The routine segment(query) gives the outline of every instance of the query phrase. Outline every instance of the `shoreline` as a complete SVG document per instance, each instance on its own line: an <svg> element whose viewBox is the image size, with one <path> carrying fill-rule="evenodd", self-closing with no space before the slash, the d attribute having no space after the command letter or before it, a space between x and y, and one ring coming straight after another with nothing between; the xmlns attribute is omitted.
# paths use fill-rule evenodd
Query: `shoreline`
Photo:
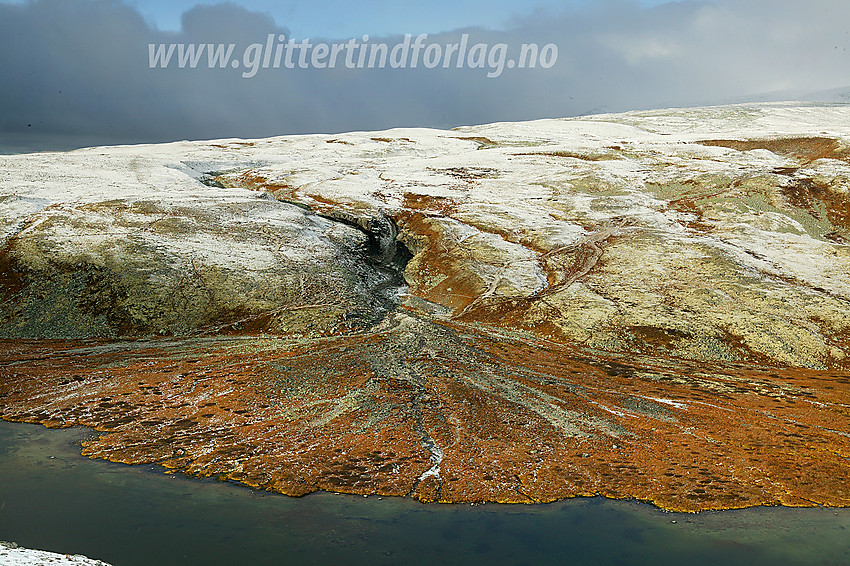
<svg viewBox="0 0 850 566"><path fill-rule="evenodd" d="M514 564L521 559L544 562L568 552L597 564L649 564L673 560L698 565L717 563L746 566L776 564L803 565L846 560L846 531L850 526L850 510L762 508L689 514L667 513L645 503L592 498L563 501L545 505L425 505L409 499L350 496L318 493L312 497L292 498L248 489L237 484L195 479L142 466L119 465L80 457L78 442L91 434L86 430L48 429L41 426L0 423L0 469L7 481L0 490L0 537L23 541L30 547L69 550L128 566L155 563L206 564L213 560L234 562L247 555L256 556L255 564L278 564L281 551L291 552L300 564L320 564L329 557L343 564L369 564L394 556L412 564L444 563L465 564L472 555L493 564ZM613 538L622 542L614 547L603 543Z"/></svg>
<svg viewBox="0 0 850 566"><path fill-rule="evenodd" d="M58 566L71 566L75 565L86 566L111 566L105 562L80 555L71 555L21 547L14 542L0 541L0 561L9 566L39 566L47 563Z"/></svg>

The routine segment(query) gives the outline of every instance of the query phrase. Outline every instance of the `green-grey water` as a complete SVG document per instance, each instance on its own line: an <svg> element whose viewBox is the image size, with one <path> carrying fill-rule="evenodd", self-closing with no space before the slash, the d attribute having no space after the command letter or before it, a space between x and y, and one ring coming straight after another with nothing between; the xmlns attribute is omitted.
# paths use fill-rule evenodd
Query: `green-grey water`
<svg viewBox="0 0 850 566"><path fill-rule="evenodd" d="M198 565L231 564L482 564L727 565L850 565L850 510L765 508L695 514L666 513L646 504L590 498L533 506L477 505L425 505L405 499L316 494L299 499L249 490L234 484L188 478L153 466L126 466L81 457L79 443L92 432L83 429L51 430L35 425L0 423L0 540L14 541L29 548L84 554L122 566L160 564Z"/></svg>

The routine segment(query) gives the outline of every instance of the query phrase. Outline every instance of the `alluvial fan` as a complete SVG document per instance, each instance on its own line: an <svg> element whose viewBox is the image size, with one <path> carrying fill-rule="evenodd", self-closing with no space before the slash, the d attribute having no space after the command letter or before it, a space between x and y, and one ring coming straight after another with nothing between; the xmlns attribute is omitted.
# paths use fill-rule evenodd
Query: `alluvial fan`
<svg viewBox="0 0 850 566"><path fill-rule="evenodd" d="M318 490L412 496L425 501L534 502L590 494L647 500L667 509L700 510L765 504L850 506L850 108L774 104L647 112L436 130L411 130L104 148L0 158L0 206L2 214L0 417L59 426L86 425L104 433L83 448L86 455L129 463L158 463L190 474L217 477L297 496Z"/></svg>

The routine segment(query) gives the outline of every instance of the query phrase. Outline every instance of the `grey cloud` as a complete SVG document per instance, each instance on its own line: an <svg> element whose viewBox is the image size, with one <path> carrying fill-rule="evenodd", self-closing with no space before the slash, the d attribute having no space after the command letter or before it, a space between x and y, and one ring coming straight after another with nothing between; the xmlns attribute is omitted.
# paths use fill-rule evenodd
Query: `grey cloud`
<svg viewBox="0 0 850 566"><path fill-rule="evenodd" d="M285 34L286 30L277 27L273 19L268 14L251 12L233 2L214 5L198 5L185 12L181 18L182 30L188 40L195 41L226 42L254 42L258 37L262 38L265 33L278 31Z"/></svg>
<svg viewBox="0 0 850 566"><path fill-rule="evenodd" d="M516 20L509 31L468 30L474 42L507 43L516 49L523 43L555 43L559 48L558 63L551 69L506 69L498 79L486 78L487 69L260 69L255 77L245 80L237 69L148 69L148 43L235 42L238 57L249 43L264 42L268 34L289 34L283 23L233 4L195 7L184 14L181 33L167 33L151 28L135 10L115 0L37 0L24 5L0 3L0 69L4 81L0 94L0 133L68 134L110 141L153 141L237 136L256 137L291 133L324 132L404 126L438 126L574 115L596 109L621 110L734 101L773 91L801 93L850 85L850 62L848 58L850 5L844 1L730 0L679 2L642 10L627 2L597 2L590 12L541 12ZM428 42L456 43L461 31L429 37ZM394 45L400 37L371 39Z"/></svg>

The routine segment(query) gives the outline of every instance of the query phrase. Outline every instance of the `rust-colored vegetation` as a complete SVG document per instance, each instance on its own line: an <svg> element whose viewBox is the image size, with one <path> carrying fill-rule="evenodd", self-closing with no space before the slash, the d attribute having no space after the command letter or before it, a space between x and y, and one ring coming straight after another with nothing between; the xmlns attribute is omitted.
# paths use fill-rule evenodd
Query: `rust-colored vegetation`
<svg viewBox="0 0 850 566"><path fill-rule="evenodd" d="M235 480L253 487L295 495L324 490L366 494L409 495L428 501L465 501L534 502L583 495L642 499L671 510L691 511L763 504L850 506L850 441L842 431L850 430L850 374L717 364L713 367L662 358L624 360L502 332L484 333L469 325L438 325L400 314L395 323L381 332L322 339L303 344L282 341L231 339L135 343L2 342L5 357L0 368L0 417L58 427L85 425L104 433L84 446L85 455L128 463L156 463L191 474ZM652 328L634 329L660 342L677 338ZM438 460L429 444L440 448Z"/></svg>
<svg viewBox="0 0 850 566"><path fill-rule="evenodd" d="M850 150L839 139L823 137L802 137L793 137L739 140L727 139L705 140L696 142L706 146L724 147L740 151L748 151L762 149L770 151L778 155L796 160L802 165L807 165L816 160L824 158L846 160L850 155Z"/></svg>

